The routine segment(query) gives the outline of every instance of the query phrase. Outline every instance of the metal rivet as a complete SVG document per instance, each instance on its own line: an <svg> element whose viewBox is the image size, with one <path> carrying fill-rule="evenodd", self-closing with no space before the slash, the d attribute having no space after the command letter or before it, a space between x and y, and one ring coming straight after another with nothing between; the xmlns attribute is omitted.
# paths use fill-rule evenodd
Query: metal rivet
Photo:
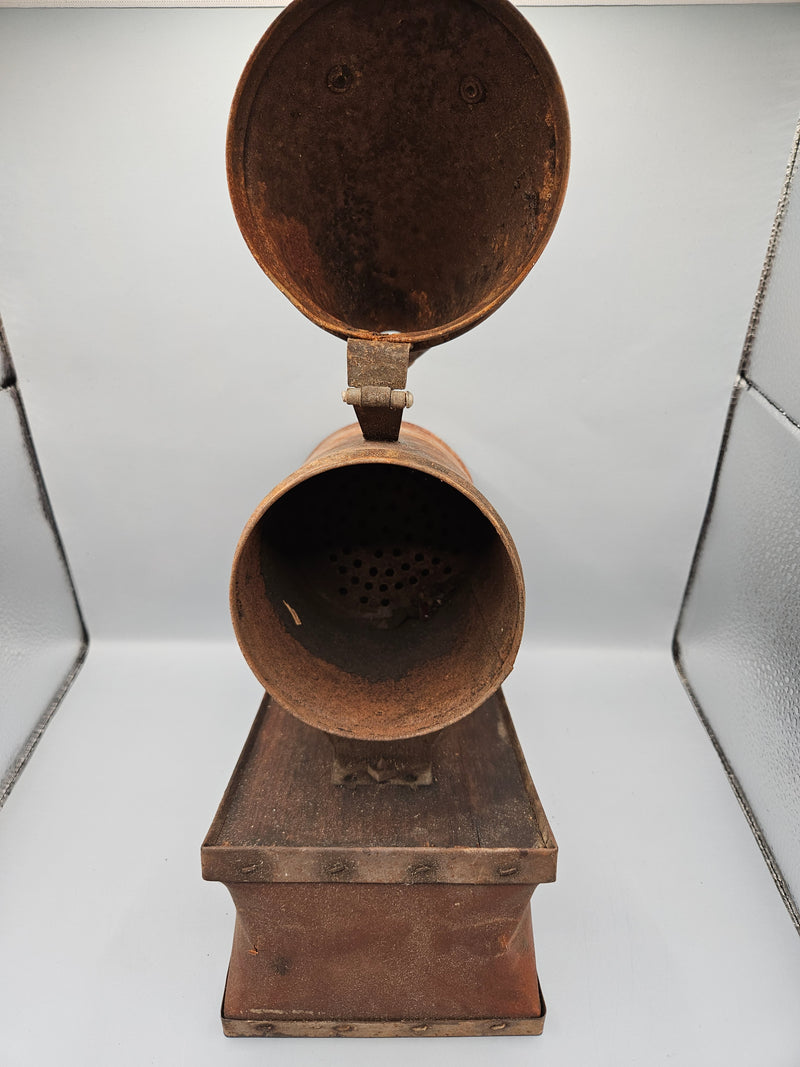
<svg viewBox="0 0 800 1067"><path fill-rule="evenodd" d="M485 99L485 89L480 79L473 75L469 75L462 78L459 89L460 94L462 98L466 103L471 104L479 103Z"/></svg>
<svg viewBox="0 0 800 1067"><path fill-rule="evenodd" d="M434 867L429 864L420 864L410 868L409 873L412 880L418 880L434 874ZM416 776L413 776L413 780L416 780ZM406 776L406 780L408 780L408 776Z"/></svg>
<svg viewBox="0 0 800 1067"><path fill-rule="evenodd" d="M327 86L329 90L335 93L345 93L352 85L354 80L352 71L345 65L337 64L330 69L327 75Z"/></svg>
<svg viewBox="0 0 800 1067"><path fill-rule="evenodd" d="M339 879L340 878L346 879L352 877L354 870L354 864L343 861L328 864L323 871L327 877Z"/></svg>

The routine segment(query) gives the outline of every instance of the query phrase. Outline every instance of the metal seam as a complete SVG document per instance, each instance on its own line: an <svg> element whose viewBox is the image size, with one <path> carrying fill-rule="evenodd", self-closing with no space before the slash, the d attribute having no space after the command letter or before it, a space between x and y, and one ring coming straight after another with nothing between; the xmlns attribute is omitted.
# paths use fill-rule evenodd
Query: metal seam
<svg viewBox="0 0 800 1067"><path fill-rule="evenodd" d="M797 162L800 157L800 122L798 122L793 143L769 240L766 254L745 338L739 369L739 375L746 376L748 372L756 333L759 324L767 287L771 275L779 244L784 219L788 205L791 187Z"/></svg>
<svg viewBox="0 0 800 1067"><path fill-rule="evenodd" d="M35 480L42 515L50 530L71 597L79 627L79 648L71 666L10 767L0 781L0 809L4 803L59 705L75 679L88 654L89 636L74 580L38 460L26 412L18 386L16 372L2 324L0 319L0 387L9 391L16 411L23 445L31 472Z"/></svg>
<svg viewBox="0 0 800 1067"><path fill-rule="evenodd" d="M750 806L747 796L736 775L711 724L705 714L695 691L689 681L684 669L679 639L676 634L673 644L673 658L678 675L701 723L706 731L720 761L733 791L762 854L785 906L796 929L800 934L800 909L793 898L777 861L769 845L759 822Z"/></svg>

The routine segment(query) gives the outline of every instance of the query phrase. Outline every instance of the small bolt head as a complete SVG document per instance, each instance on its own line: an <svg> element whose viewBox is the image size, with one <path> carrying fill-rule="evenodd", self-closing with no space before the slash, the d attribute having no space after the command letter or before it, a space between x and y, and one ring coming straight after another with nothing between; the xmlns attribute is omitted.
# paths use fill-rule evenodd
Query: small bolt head
<svg viewBox="0 0 800 1067"><path fill-rule="evenodd" d="M339 94L347 92L351 87L354 80L354 76L352 70L347 66L343 64L336 64L328 70L327 79L327 86L330 91Z"/></svg>
<svg viewBox="0 0 800 1067"><path fill-rule="evenodd" d="M468 75L461 79L459 90L462 99L468 104L476 104L481 102L485 99L486 93L484 85L478 77L474 75Z"/></svg>

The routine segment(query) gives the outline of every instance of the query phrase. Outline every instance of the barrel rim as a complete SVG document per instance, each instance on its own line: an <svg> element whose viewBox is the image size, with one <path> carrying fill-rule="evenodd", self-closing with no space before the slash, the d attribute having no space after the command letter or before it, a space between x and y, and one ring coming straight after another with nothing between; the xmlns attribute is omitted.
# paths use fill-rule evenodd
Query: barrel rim
<svg viewBox="0 0 800 1067"><path fill-rule="evenodd" d="M229 590L230 611L235 635L243 656L258 681L288 710L299 719L309 725L343 737L355 737L352 731L325 725L296 704L284 689L279 678L268 677L258 664L240 635L237 607L237 578L240 559L251 536L266 512L280 499L297 486L320 475L349 466L384 464L409 468L436 478L461 493L481 512L494 528L505 550L513 571L518 593L511 646L497 677L486 684L463 710L434 726L417 730L389 731L371 735L371 739L385 741L422 736L458 721L473 711L498 690L512 669L521 644L525 611L524 579L520 557L507 526L494 507L472 482L442 464L415 453L401 440L344 451L341 446L305 463L280 483L263 498L250 517L238 541L234 555Z"/></svg>

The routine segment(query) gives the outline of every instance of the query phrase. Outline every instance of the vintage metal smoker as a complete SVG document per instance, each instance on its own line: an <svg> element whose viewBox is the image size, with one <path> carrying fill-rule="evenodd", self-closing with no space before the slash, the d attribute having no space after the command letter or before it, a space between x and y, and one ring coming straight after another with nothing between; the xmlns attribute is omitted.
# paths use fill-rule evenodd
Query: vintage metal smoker
<svg viewBox="0 0 800 1067"><path fill-rule="evenodd" d="M273 22L245 68L233 103L228 140L228 176L236 218L255 257L272 280L312 321L347 341L347 400L359 422L332 435L255 509L236 550L231 586L231 615L242 652L267 693L202 850L203 876L227 884L236 905L236 927L221 1016L226 1035L427 1035L540 1033L545 1018L533 947L529 902L534 886L555 879L557 848L524 762L500 688L513 663L522 635L524 595L521 565L507 528L451 449L424 429L400 422L412 399L406 388L407 367L421 352L474 326L508 297L534 264L554 227L564 195L569 159L568 115L556 70L528 21L506 0L296 0Z"/></svg>

